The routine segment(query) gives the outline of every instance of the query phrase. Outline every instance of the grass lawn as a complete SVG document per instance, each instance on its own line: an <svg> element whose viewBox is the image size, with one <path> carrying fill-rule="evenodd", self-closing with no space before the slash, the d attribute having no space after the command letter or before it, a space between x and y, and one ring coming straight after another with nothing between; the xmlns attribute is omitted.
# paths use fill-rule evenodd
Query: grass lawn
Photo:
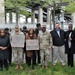
<svg viewBox="0 0 75 75"><path fill-rule="evenodd" d="M51 63L49 63L49 69L42 69L41 66L35 66L35 69L33 71L31 67L29 69L24 63L24 70L20 71L22 70L17 70L13 69L15 68L15 65L13 63L11 68L10 66L8 71L7 72L4 68L4 70L0 72L0 75L75 75L75 67L71 68L67 66L64 67L63 68L59 62L56 66L53 67Z"/></svg>

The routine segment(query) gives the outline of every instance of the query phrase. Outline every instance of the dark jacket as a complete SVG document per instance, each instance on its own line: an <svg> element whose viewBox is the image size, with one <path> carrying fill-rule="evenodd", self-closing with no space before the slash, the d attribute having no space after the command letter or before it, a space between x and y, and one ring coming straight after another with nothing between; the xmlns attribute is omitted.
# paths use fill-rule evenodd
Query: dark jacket
<svg viewBox="0 0 75 75"><path fill-rule="evenodd" d="M52 40L53 38L53 45L56 46L63 46L64 44L64 32L61 28L60 31L60 38L56 30L55 28L52 32L51 30Z"/></svg>
<svg viewBox="0 0 75 75"><path fill-rule="evenodd" d="M39 33L39 29L37 27L35 30L36 35L38 36Z"/></svg>
<svg viewBox="0 0 75 75"><path fill-rule="evenodd" d="M10 43L8 48L9 52L9 61L12 60L12 50L11 43ZM10 33L6 33L9 38L10 38Z"/></svg>
<svg viewBox="0 0 75 75"><path fill-rule="evenodd" d="M72 38L71 43L71 47L69 51L68 40L70 31L66 31L65 34L65 53L67 54L71 53L69 54L75 54L75 31L72 30L71 33L72 31L71 38Z"/></svg>
<svg viewBox="0 0 75 75"><path fill-rule="evenodd" d="M3 37L0 36L0 46L5 47L7 47L7 49L5 50L0 49L0 59L9 59L9 49L8 51L10 44L10 43L8 35L6 35Z"/></svg>
<svg viewBox="0 0 75 75"><path fill-rule="evenodd" d="M25 41L23 51L23 53L26 52L26 33L28 33L28 30L23 31L25 30L21 31L24 33L25 37Z"/></svg>

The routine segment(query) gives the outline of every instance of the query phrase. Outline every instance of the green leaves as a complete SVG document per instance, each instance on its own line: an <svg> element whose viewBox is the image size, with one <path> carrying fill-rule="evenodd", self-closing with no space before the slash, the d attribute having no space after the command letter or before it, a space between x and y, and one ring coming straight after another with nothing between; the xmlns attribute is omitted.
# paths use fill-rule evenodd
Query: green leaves
<svg viewBox="0 0 75 75"><path fill-rule="evenodd" d="M9 12L9 9L11 9L10 11L14 11L15 12L16 10L16 8L19 14L23 14L23 15L26 15L27 16L30 15L31 13L27 12L27 10L24 9L24 10L22 10L23 8L28 7L30 5L31 6L35 5L36 3L40 4L40 0L6 0L4 4L8 10ZM72 0L64 0L64 2L69 2L69 5L68 6L64 6L65 8L63 10L65 10L67 13L72 13L75 12L75 1L74 2ZM44 0L44 3L42 4L42 7L47 7L47 3L51 5L53 5L53 0ZM56 3L63 1L63 0L56 0ZM46 3L46 2L48 2Z"/></svg>
<svg viewBox="0 0 75 75"><path fill-rule="evenodd" d="M7 0L4 2L4 6L5 5L7 9L10 9L14 7L13 3L9 0Z"/></svg>
<svg viewBox="0 0 75 75"><path fill-rule="evenodd" d="M19 15L20 13L20 11L24 8L22 7L26 7L26 0L6 0L4 3L4 4L6 8L6 10L13 11L13 9L15 13L16 9ZM26 11L27 10L23 10L23 12ZM9 10L10 9L12 10ZM26 13L27 12L25 12L25 13Z"/></svg>
<svg viewBox="0 0 75 75"><path fill-rule="evenodd" d="M65 10L70 13L71 13L75 12L75 2L70 2L70 5L68 7L66 6Z"/></svg>

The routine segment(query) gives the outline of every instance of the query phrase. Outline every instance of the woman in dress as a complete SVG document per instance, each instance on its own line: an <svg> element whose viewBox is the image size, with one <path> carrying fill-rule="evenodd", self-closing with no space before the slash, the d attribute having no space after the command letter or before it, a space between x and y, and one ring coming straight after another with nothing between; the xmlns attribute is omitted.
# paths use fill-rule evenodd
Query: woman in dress
<svg viewBox="0 0 75 75"><path fill-rule="evenodd" d="M65 52L67 55L67 60L68 66L74 67L74 60L75 48L75 31L71 28L73 28L73 25L71 24L69 24L68 29L69 30L65 32Z"/></svg>
<svg viewBox="0 0 75 75"><path fill-rule="evenodd" d="M0 33L0 71L4 70L3 69L3 65L7 71L8 69L8 61L7 61L9 58L9 52L8 48L9 50L10 41L9 36L6 35L4 30L1 30Z"/></svg>
<svg viewBox="0 0 75 75"><path fill-rule="evenodd" d="M27 56L27 65L30 66L31 64L31 58L32 60L32 65L36 65L36 51L34 50L30 51L32 50L28 50L27 52L26 50ZM31 40L36 39L37 39L36 35L33 29L31 29L33 28L29 29L29 31L26 35L26 40L33 39Z"/></svg>

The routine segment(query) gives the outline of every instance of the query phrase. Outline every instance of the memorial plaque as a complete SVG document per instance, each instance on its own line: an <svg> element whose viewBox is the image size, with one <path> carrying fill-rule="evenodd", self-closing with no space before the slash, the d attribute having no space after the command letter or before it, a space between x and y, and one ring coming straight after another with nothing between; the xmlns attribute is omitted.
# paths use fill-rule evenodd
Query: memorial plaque
<svg viewBox="0 0 75 75"><path fill-rule="evenodd" d="M26 50L39 50L39 41L37 40L26 40Z"/></svg>
<svg viewBox="0 0 75 75"><path fill-rule="evenodd" d="M25 40L25 36L21 34L22 35L16 35L12 36L12 42L11 43L12 47L24 47Z"/></svg>

